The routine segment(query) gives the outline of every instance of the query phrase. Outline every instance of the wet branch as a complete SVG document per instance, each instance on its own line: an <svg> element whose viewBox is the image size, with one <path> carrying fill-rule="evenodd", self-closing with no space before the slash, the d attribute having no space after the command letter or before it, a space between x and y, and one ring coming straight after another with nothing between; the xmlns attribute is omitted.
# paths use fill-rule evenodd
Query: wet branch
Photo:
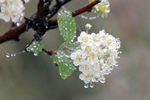
<svg viewBox="0 0 150 100"><path fill-rule="evenodd" d="M52 49L49 51L43 48L42 51L51 56L54 54L57 54L57 51L53 49Z"/></svg>
<svg viewBox="0 0 150 100"><path fill-rule="evenodd" d="M55 5L51 7L49 7L51 3L52 0L39 0L38 7L38 9L35 15L33 16L35 17L30 17L34 19L32 20L37 20L43 18L44 18L44 19L48 24L48 28L45 30L47 31L54 28L57 28L57 19L51 20L51 19L58 11L61 7L62 6L67 3L71 1L72 0L56 0L56 5ZM28 25L25 21L24 23L17 27L14 27L12 28L2 35L0 35L0 43L3 43L10 40L14 40L19 41L19 36L27 30L27 25ZM81 14L85 12L87 12L91 11L92 7L98 3L100 2L100 0L96 0L94 1L91 3L90 3L84 7L75 11L74 13L73 11L73 17L74 17ZM33 27L28 27L28 29L32 28ZM47 15L47 17L44 16Z"/></svg>

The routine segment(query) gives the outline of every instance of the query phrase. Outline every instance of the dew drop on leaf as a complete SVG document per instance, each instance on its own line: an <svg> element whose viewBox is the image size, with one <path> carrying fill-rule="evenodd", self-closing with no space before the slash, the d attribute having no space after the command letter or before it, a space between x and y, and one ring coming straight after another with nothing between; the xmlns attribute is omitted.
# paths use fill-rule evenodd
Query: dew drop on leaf
<svg viewBox="0 0 150 100"><path fill-rule="evenodd" d="M38 53L34 53L34 56L38 56Z"/></svg>
<svg viewBox="0 0 150 100"><path fill-rule="evenodd" d="M6 58L10 58L10 54L8 53L6 53Z"/></svg>

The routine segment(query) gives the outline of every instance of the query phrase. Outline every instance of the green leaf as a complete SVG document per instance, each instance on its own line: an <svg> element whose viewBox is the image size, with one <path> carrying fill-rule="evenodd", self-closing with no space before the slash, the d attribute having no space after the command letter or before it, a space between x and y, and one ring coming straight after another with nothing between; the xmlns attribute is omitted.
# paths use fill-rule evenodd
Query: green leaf
<svg viewBox="0 0 150 100"><path fill-rule="evenodd" d="M65 43L63 43L59 48L59 50L56 56L55 54L53 57L54 61L58 64L59 68L60 75L62 79L65 79L70 76L75 69L76 69L74 63L73 65L73 60L69 57L71 53L72 52L68 50L64 50ZM68 42L67 47L73 50L76 50L80 48L80 43L79 42L75 42L73 43L69 43Z"/></svg>
<svg viewBox="0 0 150 100"><path fill-rule="evenodd" d="M53 57L54 61L58 64L59 68L60 75L62 79L65 79L69 77L76 68L75 67L73 63L73 60L61 50L59 50L56 56L55 54Z"/></svg>
<svg viewBox="0 0 150 100"><path fill-rule="evenodd" d="M63 37L65 42L69 43L72 39L73 41L74 36L75 38L76 28L76 24L74 18L72 17L72 13L68 11L62 11L62 12L58 14L58 23L59 29L61 33L61 34Z"/></svg>
<svg viewBox="0 0 150 100"><path fill-rule="evenodd" d="M33 41L31 45L28 47L27 46L27 51L30 52L38 53L38 52L42 51L43 46L42 41Z"/></svg>

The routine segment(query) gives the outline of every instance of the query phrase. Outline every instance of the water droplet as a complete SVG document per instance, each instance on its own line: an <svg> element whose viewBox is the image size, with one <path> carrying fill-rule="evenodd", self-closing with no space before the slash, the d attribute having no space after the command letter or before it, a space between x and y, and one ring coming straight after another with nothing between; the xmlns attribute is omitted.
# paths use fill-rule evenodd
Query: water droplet
<svg viewBox="0 0 150 100"><path fill-rule="evenodd" d="M65 30L68 30L66 27Z"/></svg>
<svg viewBox="0 0 150 100"><path fill-rule="evenodd" d="M119 54L123 53L121 52L123 51L119 51Z"/></svg>
<svg viewBox="0 0 150 100"><path fill-rule="evenodd" d="M105 83L105 79L101 79L100 81L101 83Z"/></svg>
<svg viewBox="0 0 150 100"><path fill-rule="evenodd" d="M11 54L9 55L12 57L15 55Z"/></svg>
<svg viewBox="0 0 150 100"><path fill-rule="evenodd" d="M8 52L6 55L6 58L10 58L10 54Z"/></svg>
<svg viewBox="0 0 150 100"><path fill-rule="evenodd" d="M29 50L33 51L35 49L32 48Z"/></svg>
<svg viewBox="0 0 150 100"><path fill-rule="evenodd" d="M93 88L94 87L93 83L90 83L90 88Z"/></svg>
<svg viewBox="0 0 150 100"><path fill-rule="evenodd" d="M115 66L118 67L117 63Z"/></svg>
<svg viewBox="0 0 150 100"><path fill-rule="evenodd" d="M88 88L88 84L86 84L85 83L84 88Z"/></svg>
<svg viewBox="0 0 150 100"><path fill-rule="evenodd" d="M56 64L56 61L53 61L54 64Z"/></svg>
<svg viewBox="0 0 150 100"><path fill-rule="evenodd" d="M72 43L74 40L71 40Z"/></svg>
<svg viewBox="0 0 150 100"><path fill-rule="evenodd" d="M15 24L18 26L20 26L20 23L18 22Z"/></svg>
<svg viewBox="0 0 150 100"><path fill-rule="evenodd" d="M8 58L10 57L14 57L18 54L11 54L7 53L6 56Z"/></svg>
<svg viewBox="0 0 150 100"><path fill-rule="evenodd" d="M38 56L38 53L34 53L34 56Z"/></svg>

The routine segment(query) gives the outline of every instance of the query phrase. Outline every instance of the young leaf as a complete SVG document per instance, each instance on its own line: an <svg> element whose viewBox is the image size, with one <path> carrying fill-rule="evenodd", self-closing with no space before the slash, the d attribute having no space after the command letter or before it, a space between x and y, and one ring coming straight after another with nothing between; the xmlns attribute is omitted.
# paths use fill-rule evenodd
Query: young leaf
<svg viewBox="0 0 150 100"><path fill-rule="evenodd" d="M27 46L27 51L30 52L38 53L38 52L42 51L43 46L42 41L33 41L31 45L28 47Z"/></svg>
<svg viewBox="0 0 150 100"><path fill-rule="evenodd" d="M74 18L72 17L72 13L68 11L62 11L62 12L58 14L58 23L59 29L61 33L61 34L63 37L65 42L69 43L72 39L73 40L74 37L76 32L76 24Z"/></svg>
<svg viewBox="0 0 150 100"><path fill-rule="evenodd" d="M60 75L62 79L65 79L69 77L76 68L75 67L73 63L73 60L69 57L62 51L61 50L57 53L58 54L53 56L54 61L58 64L59 68Z"/></svg>

